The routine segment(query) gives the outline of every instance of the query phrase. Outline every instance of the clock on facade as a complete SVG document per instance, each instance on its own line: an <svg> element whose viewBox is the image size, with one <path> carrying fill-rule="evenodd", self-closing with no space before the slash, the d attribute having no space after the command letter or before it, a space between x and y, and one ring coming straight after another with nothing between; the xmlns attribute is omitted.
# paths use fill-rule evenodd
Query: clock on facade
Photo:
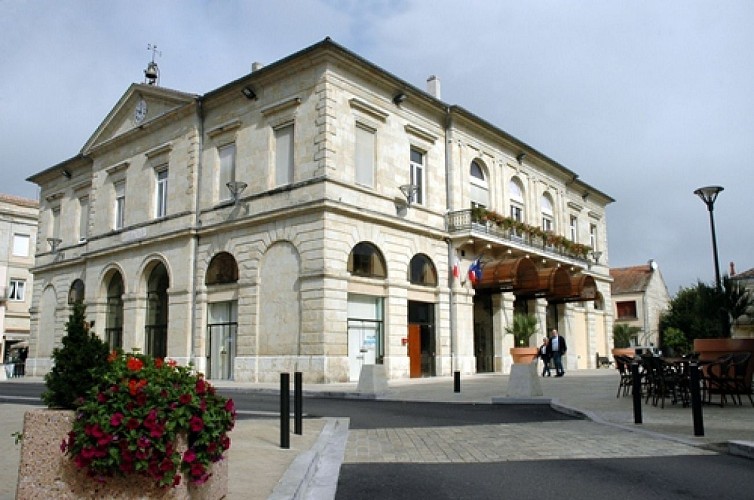
<svg viewBox="0 0 754 500"><path fill-rule="evenodd" d="M137 104L134 111L134 122L138 124L142 122L146 117L148 109L147 104L145 100L141 99Z"/></svg>

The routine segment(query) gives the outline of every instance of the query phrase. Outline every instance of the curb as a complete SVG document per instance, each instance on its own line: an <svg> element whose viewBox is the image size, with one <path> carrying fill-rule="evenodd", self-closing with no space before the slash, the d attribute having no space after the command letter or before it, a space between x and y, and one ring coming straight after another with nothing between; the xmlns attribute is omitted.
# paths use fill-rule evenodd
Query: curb
<svg viewBox="0 0 754 500"><path fill-rule="evenodd" d="M316 500L329 500L335 497L340 468L344 457L348 433L349 418L326 418L326 422L315 444L307 451L300 453L288 468L267 500L311 499Z"/></svg>

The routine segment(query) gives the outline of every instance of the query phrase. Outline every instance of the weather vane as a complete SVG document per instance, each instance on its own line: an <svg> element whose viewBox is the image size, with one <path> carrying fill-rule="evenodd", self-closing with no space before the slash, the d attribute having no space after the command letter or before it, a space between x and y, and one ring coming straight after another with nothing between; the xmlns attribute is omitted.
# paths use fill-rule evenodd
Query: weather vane
<svg viewBox="0 0 754 500"><path fill-rule="evenodd" d="M155 57L158 55L161 56L162 52L157 50L157 44L148 44L147 49L152 52L152 60L148 65L146 70L144 70L145 78L145 83L152 85L159 85L159 70L158 66L155 61Z"/></svg>

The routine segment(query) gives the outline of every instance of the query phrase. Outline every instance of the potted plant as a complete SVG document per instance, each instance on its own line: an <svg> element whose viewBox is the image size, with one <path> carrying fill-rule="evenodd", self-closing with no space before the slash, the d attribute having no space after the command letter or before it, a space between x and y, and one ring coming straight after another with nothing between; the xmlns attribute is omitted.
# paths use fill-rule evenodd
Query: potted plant
<svg viewBox="0 0 754 500"><path fill-rule="evenodd" d="M55 367L46 378L47 390L43 397L50 409L29 410L25 416L17 492L18 498L75 496L88 497L95 493L101 497L185 498L191 490L217 499L227 495L227 461L222 460L231 443L228 434L236 421L233 401L218 395L210 384L190 366L178 366L174 361L158 359L136 353L108 352L108 348L89 328L84 319L84 305L75 304L62 341L63 347L53 352Z"/></svg>
<svg viewBox="0 0 754 500"><path fill-rule="evenodd" d="M613 341L614 347L612 351L613 356L618 355L622 355L632 357L635 355L635 349L630 347L633 339L641 330L639 327L633 326L623 323L616 323L613 327Z"/></svg>
<svg viewBox="0 0 754 500"><path fill-rule="evenodd" d="M505 328L506 332L514 336L514 346L510 350L514 365L515 364L531 363L537 356L537 347L533 346L529 346L530 338L538 331L537 324L537 318L533 314L523 313L515 313L513 317L512 324Z"/></svg>

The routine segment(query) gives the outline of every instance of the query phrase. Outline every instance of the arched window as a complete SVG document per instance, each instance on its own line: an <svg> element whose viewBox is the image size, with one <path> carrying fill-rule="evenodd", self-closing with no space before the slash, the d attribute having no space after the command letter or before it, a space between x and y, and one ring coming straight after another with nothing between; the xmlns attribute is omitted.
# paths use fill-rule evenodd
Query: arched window
<svg viewBox="0 0 754 500"><path fill-rule="evenodd" d="M145 326L146 342L146 353L155 358L163 358L167 356L168 299L167 290L169 286L169 278L167 270L163 263L159 262L154 267L149 275L147 286L147 317Z"/></svg>
<svg viewBox="0 0 754 500"><path fill-rule="evenodd" d="M412 284L428 286L437 286L437 273L435 267L429 257L423 254L417 254L411 259L409 273L410 274L409 279Z"/></svg>
<svg viewBox="0 0 754 500"><path fill-rule="evenodd" d="M352 250L350 254L347 267L349 272L355 276L359 276L379 278L386 278L386 267L384 259L378 248L372 244L367 242L359 242Z"/></svg>
<svg viewBox="0 0 754 500"><path fill-rule="evenodd" d="M603 295L599 292L597 292L595 296L594 303L594 309L596 310L600 310L600 311L604 310L604 299Z"/></svg>
<svg viewBox="0 0 754 500"><path fill-rule="evenodd" d="M489 204L489 195L488 182L485 175L485 170L482 163L477 160L472 160L470 167L470 191L471 207L474 208L479 207L486 208Z"/></svg>
<svg viewBox="0 0 754 500"><path fill-rule="evenodd" d="M85 287L84 282L80 279L75 279L71 285L68 296L68 304L73 304L79 302L83 302L85 294Z"/></svg>
<svg viewBox="0 0 754 500"><path fill-rule="evenodd" d="M525 222L525 212L524 193L523 186L517 178L512 178L509 183L510 211L510 217L519 222ZM514 230L514 235L518 236L522 236L522 232L519 230Z"/></svg>
<svg viewBox="0 0 754 500"><path fill-rule="evenodd" d="M107 291L107 305L105 335L106 341L111 349L115 349L122 348L123 318L123 301L124 285L122 277L119 272L115 272L110 279Z"/></svg>
<svg viewBox="0 0 754 500"><path fill-rule="evenodd" d="M239 275L237 263L234 257L230 254L226 252L221 252L213 257L208 267L205 279L205 285L214 285L230 283L234 283L238 281Z"/></svg>
<svg viewBox="0 0 754 500"><path fill-rule="evenodd" d="M542 230L546 232L554 232L554 221L553 202L548 192L542 195L540 203L541 207L542 219Z"/></svg>

